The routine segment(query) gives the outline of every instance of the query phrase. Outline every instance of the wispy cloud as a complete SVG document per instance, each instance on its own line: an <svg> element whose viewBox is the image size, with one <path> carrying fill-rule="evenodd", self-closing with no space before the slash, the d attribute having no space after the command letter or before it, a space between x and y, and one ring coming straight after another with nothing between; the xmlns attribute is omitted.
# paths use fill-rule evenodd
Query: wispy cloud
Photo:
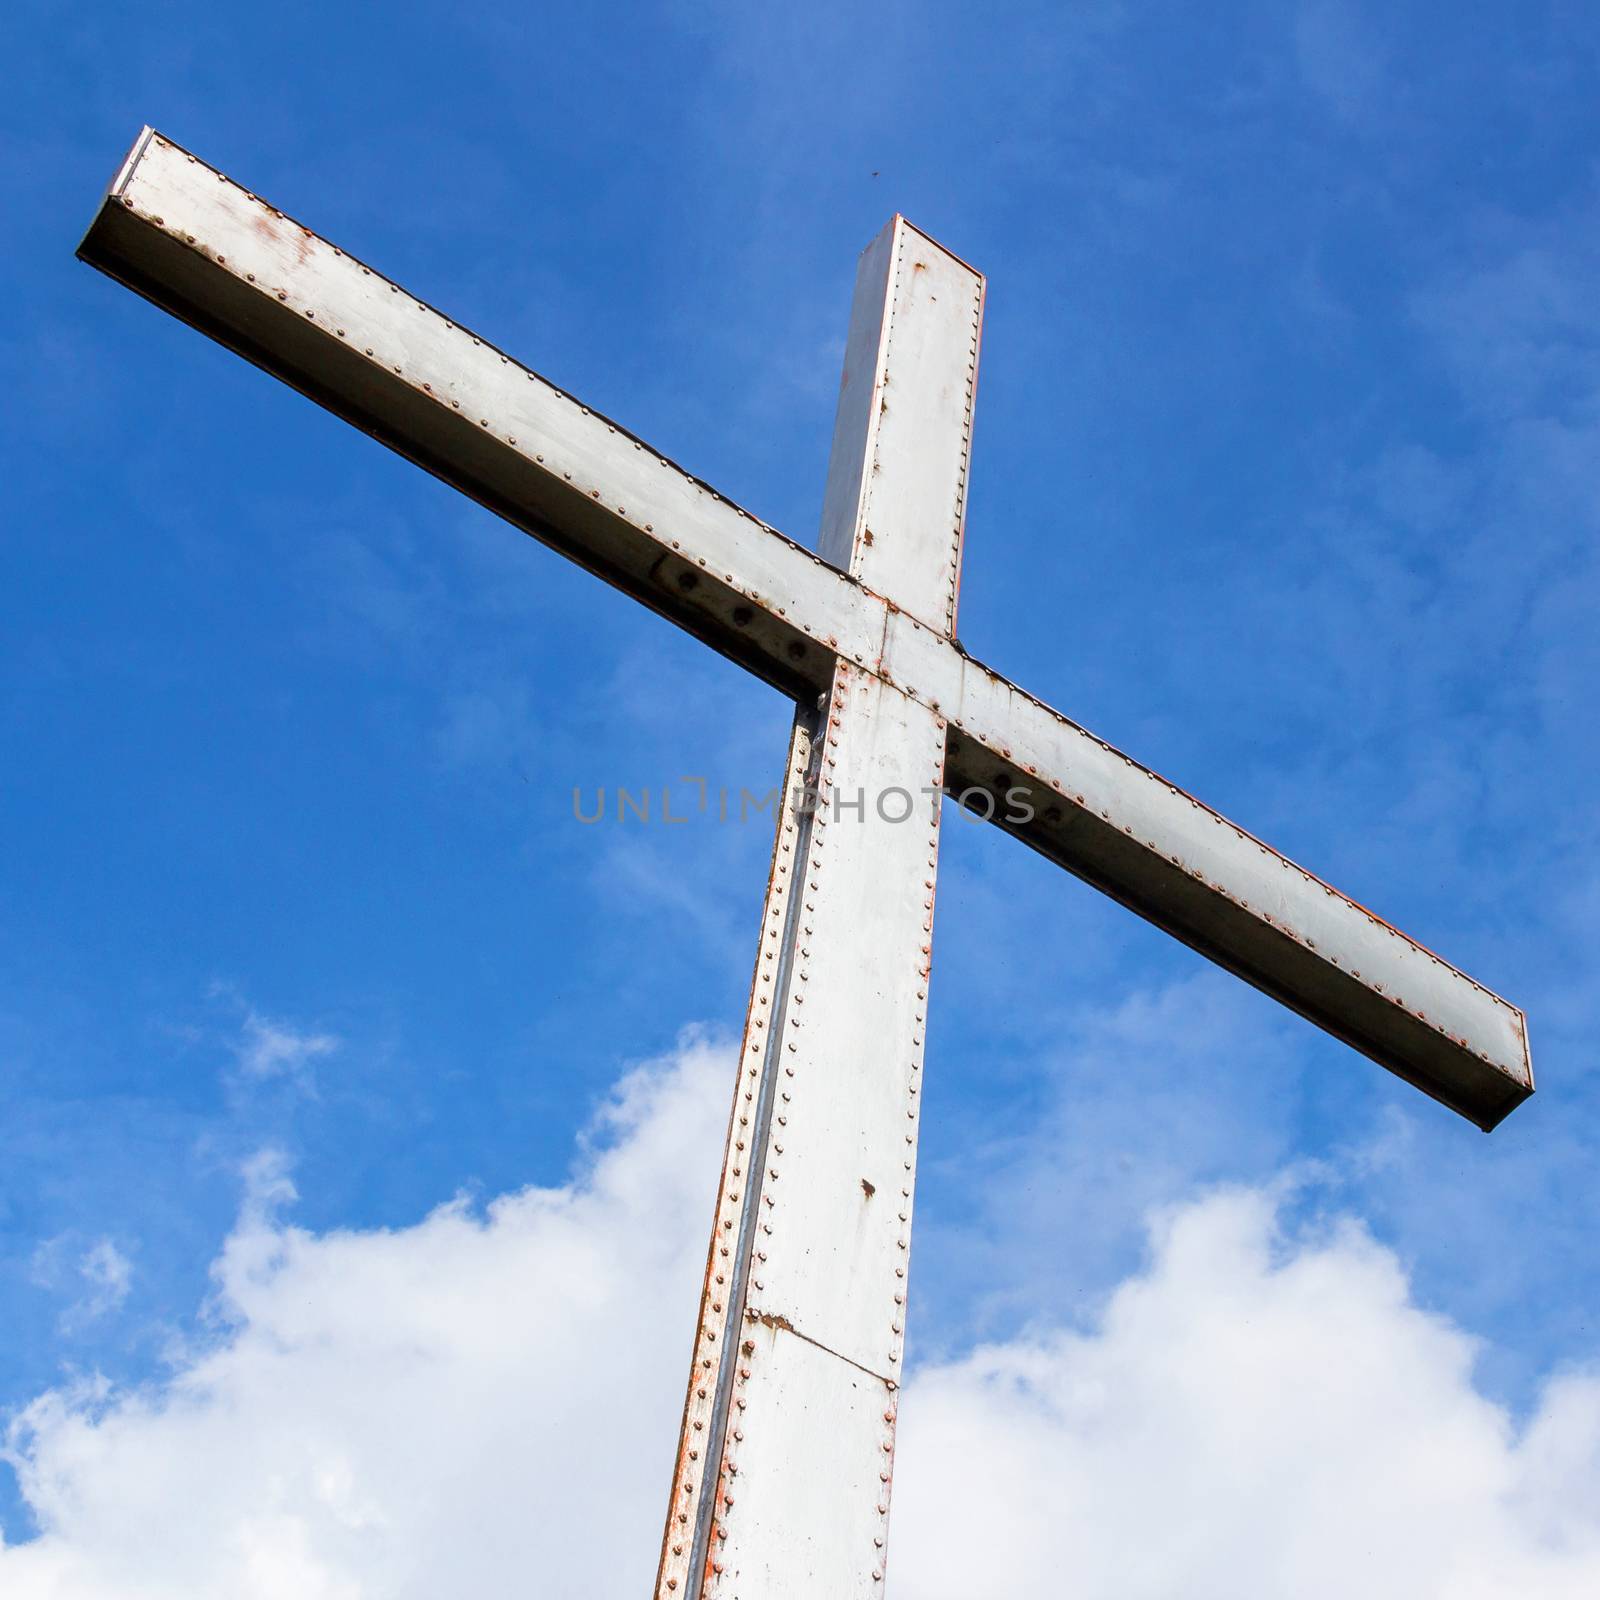
<svg viewBox="0 0 1600 1600"><path fill-rule="evenodd" d="M81 1238L66 1233L42 1242L35 1250L30 1274L34 1284L63 1297L66 1302L58 1318L61 1333L71 1336L82 1334L93 1324L120 1309L129 1296L133 1281L133 1264L109 1236L84 1244Z"/></svg>
<svg viewBox="0 0 1600 1600"><path fill-rule="evenodd" d="M1344 120L1368 124L1389 82L1380 42L1355 6L1343 0L1305 0L1295 14L1293 38L1296 62L1304 82Z"/></svg>
<svg viewBox="0 0 1600 1600"><path fill-rule="evenodd" d="M329 1033L306 1031L288 1022L271 1018L251 1009L245 1013L234 1049L238 1070L245 1078L257 1081L285 1078L310 1084L312 1063L336 1052L340 1044L338 1037Z"/></svg>

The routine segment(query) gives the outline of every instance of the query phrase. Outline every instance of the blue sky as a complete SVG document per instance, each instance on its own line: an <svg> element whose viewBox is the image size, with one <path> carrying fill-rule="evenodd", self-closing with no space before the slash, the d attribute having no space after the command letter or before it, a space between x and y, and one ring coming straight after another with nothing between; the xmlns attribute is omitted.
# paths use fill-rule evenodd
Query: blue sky
<svg viewBox="0 0 1600 1600"><path fill-rule="evenodd" d="M1290 1234L1351 1218L1398 1264L1411 1304L1475 1337L1474 1392L1525 1420L1550 1379L1596 1360L1596 872L1597 474L1596 21L1566 4L1391 8L1320 1L1298 6L475 7L301 8L14 6L6 21L5 304L7 537L0 552L0 1287L0 1412L92 1375L151 1394L218 1332L215 1266L265 1151L294 1177L293 1223L311 1236L412 1227L440 1203L566 1183L620 1075L738 1028L769 841L765 826L579 827L573 786L776 782L788 710L732 666L71 258L107 176L146 120L613 416L797 538L816 529L855 254L898 209L989 275L960 631L975 654L1286 850L1528 1010L1540 1093L1488 1139L1011 843L954 815L945 828L919 1214L913 1358L959 1364L977 1342L1094 1326L1112 1291L1152 1265L1145 1219L1229 1187L1277 1196ZM39 1531L42 1514L0 1466L0 1524L10 1545Z"/></svg>

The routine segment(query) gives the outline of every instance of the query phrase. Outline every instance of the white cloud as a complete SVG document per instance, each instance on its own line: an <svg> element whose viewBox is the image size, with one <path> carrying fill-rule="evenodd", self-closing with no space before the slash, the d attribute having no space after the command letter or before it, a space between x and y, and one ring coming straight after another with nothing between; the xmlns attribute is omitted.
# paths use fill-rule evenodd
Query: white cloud
<svg viewBox="0 0 1600 1600"><path fill-rule="evenodd" d="M78 1273L87 1290L78 1303L80 1314L87 1319L94 1319L120 1307L127 1297L131 1286L132 1265L110 1238L102 1238L90 1247L79 1260Z"/></svg>
<svg viewBox="0 0 1600 1600"><path fill-rule="evenodd" d="M216 1339L163 1384L134 1394L93 1384L39 1398L13 1429L12 1454L42 1536L0 1551L0 1591L10 1600L434 1600L442 1593L583 1600L649 1593L725 1105L727 1054L691 1039L674 1059L626 1078L603 1116L599 1140L569 1184L502 1197L481 1214L456 1202L399 1231L312 1235L281 1220L294 1191L275 1156L253 1165L241 1221L216 1264ZM903 1600L1072 1594L1080 1600L1258 1596L1557 1600L1600 1592L1600 1385L1577 1375L1552 1382L1526 1428L1473 1388L1473 1342L1412 1304L1400 1264L1349 1221L1286 1236L1272 1194L1240 1189L1193 1198L1157 1221L1147 1267L1122 1285L1091 1330L1044 1329L918 1374L904 1403L891 1590Z"/></svg>
<svg viewBox="0 0 1600 1600"><path fill-rule="evenodd" d="M59 1318L62 1332L74 1335L123 1305L131 1289L133 1265L109 1237L102 1237L81 1250L70 1233L47 1240L34 1253L31 1276L35 1285L72 1296Z"/></svg>
<svg viewBox="0 0 1600 1600"><path fill-rule="evenodd" d="M977 1351L967 1359L921 1374L904 1406L895 1525L900 1593L921 1600L980 1594L1045 1597L1069 1590L1077 1600L1231 1600L1240 1595L1320 1600L1359 1594L1370 1600L1574 1600L1600 1591L1600 1383L1574 1375L1548 1385L1534 1420L1523 1430L1473 1387L1474 1341L1413 1305L1399 1262L1348 1219L1301 1238L1281 1234L1275 1196L1250 1190L1216 1192L1170 1213L1156 1225L1149 1268L1121 1286L1091 1333L1050 1332Z"/></svg>
<svg viewBox="0 0 1600 1600"><path fill-rule="evenodd" d="M280 1077L305 1079L312 1061L335 1052L340 1040L332 1034L303 1032L289 1024L273 1020L251 1009L246 1012L235 1051L240 1071L245 1077L258 1080Z"/></svg>
<svg viewBox="0 0 1600 1600"><path fill-rule="evenodd" d="M670 1065L625 1079L601 1119L600 1143L570 1185L503 1196L479 1215L460 1201L396 1232L306 1234L278 1215L293 1194L281 1160L270 1154L251 1164L243 1216L215 1266L217 1338L164 1385L134 1394L92 1386L44 1395L13 1427L12 1458L43 1536L0 1553L0 1591L10 1600L344 1599L348 1597L528 1594L581 1598L648 1591L673 1449L726 1107L728 1055L691 1041Z"/></svg>

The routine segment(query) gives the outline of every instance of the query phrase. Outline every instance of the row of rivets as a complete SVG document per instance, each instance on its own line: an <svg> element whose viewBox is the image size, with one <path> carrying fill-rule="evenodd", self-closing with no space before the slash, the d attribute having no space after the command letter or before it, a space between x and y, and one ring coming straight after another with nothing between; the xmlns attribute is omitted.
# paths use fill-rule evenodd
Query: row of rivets
<svg viewBox="0 0 1600 1600"><path fill-rule="evenodd" d="M762 1067L773 1009L773 975L782 941L785 911L792 885L798 829L791 807L781 807L732 1111L707 1276L702 1296L699 1335L692 1371L657 1594L677 1596L689 1579L688 1564L693 1541L695 1479L717 1471L716 1463L700 1464L705 1432L714 1415L722 1363L730 1358L726 1335L732 1308L733 1251L737 1246L741 1202L752 1204L760 1187L750 1162L758 1157L756 1119ZM792 761L785 774L786 794L804 777L810 759L810 739L796 736Z"/></svg>
<svg viewBox="0 0 1600 1600"><path fill-rule="evenodd" d="M918 1107L926 1028L927 1002L931 972L931 945L936 893L940 810L935 802L930 820L923 894L922 937L916 959L916 978L907 1084L907 1117L912 1129L906 1134L898 1219L901 1225L897 1242L898 1255L890 1288L892 1304L890 1323L892 1342L888 1361L897 1368L903 1359L909 1249L914 1198ZM882 1448L885 1458L879 1473L881 1489L876 1506L881 1524L874 1540L872 1579L882 1583L896 1432L897 1408L894 1398L882 1416L886 1428ZM943 719L935 719L932 758L932 788L943 789L947 726Z"/></svg>
<svg viewBox="0 0 1600 1600"><path fill-rule="evenodd" d="M976 374L983 301L983 281L980 277L973 293L972 326L967 365L963 424L952 534L952 550L945 616L945 633L952 636L955 632L965 514L975 400Z"/></svg>

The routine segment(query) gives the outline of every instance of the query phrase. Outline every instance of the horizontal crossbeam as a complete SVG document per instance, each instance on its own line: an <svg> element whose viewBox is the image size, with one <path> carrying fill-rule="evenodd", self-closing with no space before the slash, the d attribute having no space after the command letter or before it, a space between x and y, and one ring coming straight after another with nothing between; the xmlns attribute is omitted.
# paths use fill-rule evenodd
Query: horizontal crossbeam
<svg viewBox="0 0 1600 1600"><path fill-rule="evenodd" d="M1533 1091L1522 1012L1260 841L1024 692L873 591L733 503L628 432L149 129L118 173L79 250L80 256L647 605L799 701L827 691L836 661L852 662L948 721L947 790L992 810L996 825L1486 1129Z"/></svg>

